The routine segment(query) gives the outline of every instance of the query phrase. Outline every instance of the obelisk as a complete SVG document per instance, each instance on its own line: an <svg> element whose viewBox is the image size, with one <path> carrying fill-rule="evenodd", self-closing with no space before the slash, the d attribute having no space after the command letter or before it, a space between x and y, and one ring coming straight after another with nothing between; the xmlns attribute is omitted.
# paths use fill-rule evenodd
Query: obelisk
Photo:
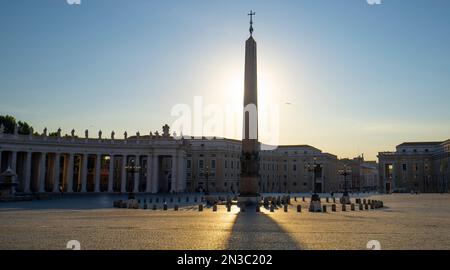
<svg viewBox="0 0 450 270"><path fill-rule="evenodd" d="M238 203L247 205L257 203L259 200L259 154L260 146L258 140L258 121L257 98L257 47L256 42L253 37L253 22L252 18L255 13L251 11L249 15L250 17L250 36L246 42L245 55L245 71L244 94L243 132L241 160L241 175L239 187L240 193L238 199Z"/></svg>

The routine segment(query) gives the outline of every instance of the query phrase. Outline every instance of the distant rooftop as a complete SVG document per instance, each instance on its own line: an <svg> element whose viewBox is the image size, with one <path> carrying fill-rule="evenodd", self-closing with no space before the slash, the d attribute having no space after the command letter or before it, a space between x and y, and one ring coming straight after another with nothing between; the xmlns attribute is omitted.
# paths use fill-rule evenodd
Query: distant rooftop
<svg viewBox="0 0 450 270"><path fill-rule="evenodd" d="M444 143L441 141L438 142L436 141L432 142L405 142L399 145L398 146L398 147L405 146L413 146L430 145L438 145Z"/></svg>

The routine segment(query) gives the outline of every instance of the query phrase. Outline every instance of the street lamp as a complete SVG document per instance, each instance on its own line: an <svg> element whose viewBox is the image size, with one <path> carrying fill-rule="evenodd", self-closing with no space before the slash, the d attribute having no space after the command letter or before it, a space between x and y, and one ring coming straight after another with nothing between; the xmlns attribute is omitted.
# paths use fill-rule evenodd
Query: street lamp
<svg viewBox="0 0 450 270"><path fill-rule="evenodd" d="M135 173L140 171L141 167L138 165L136 165L136 163L134 159L131 159L129 164L125 166L125 171L126 169L127 173L132 175L133 177L133 181L130 181L128 185L129 195L129 199L135 198L134 197L133 191L134 189L134 175Z"/></svg>
<svg viewBox="0 0 450 270"><path fill-rule="evenodd" d="M313 172L313 193L311 197L311 201L309 209L310 212L320 212L321 210L321 206L320 197L318 193L317 195L316 184L316 179L317 175L316 173L322 169L322 168L321 164L316 164L317 159L315 156L313 159L313 164L307 163L309 164L305 165L305 169L309 172Z"/></svg>
<svg viewBox="0 0 450 270"><path fill-rule="evenodd" d="M350 197L348 192L347 181L347 176L351 175L352 173L352 172L351 168L346 165L344 165L344 168L339 170L338 169L338 173L344 177L344 191L343 195L341 199L341 203L344 204L350 204Z"/></svg>

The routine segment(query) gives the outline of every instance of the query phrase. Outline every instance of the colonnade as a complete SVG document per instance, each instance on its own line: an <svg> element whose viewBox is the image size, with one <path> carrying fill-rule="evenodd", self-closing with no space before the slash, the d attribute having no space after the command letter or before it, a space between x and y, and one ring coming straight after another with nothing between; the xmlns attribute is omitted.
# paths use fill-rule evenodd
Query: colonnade
<svg viewBox="0 0 450 270"><path fill-rule="evenodd" d="M32 192L46 193L51 192L81 193L96 192L135 192L156 193L161 191L160 186L161 181L170 180L170 189L165 192L183 192L186 188L186 180L184 164L185 158L181 151L173 151L162 153L155 151L146 154L120 153L104 153L100 152L92 153L48 151L26 151L3 149L0 152L0 169L3 170L9 167L17 174L16 180L19 184L15 191L27 193ZM170 173L163 174L161 168L163 158L170 160Z"/></svg>

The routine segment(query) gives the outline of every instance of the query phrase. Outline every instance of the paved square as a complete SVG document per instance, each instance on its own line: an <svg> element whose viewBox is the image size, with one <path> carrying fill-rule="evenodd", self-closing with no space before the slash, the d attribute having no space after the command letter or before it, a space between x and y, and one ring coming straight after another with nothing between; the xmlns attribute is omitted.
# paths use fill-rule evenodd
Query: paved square
<svg viewBox="0 0 450 270"><path fill-rule="evenodd" d="M220 206L217 213L208 208L199 213L196 205L183 205L177 213L169 206L169 211L151 210L111 209L112 197L103 195L81 198L67 198L56 200L0 204L0 249L65 249L67 241L74 239L80 241L82 249L270 249L366 249L366 245L369 240L378 240L381 244L382 249L450 249L450 194L424 194L418 195L402 194L372 196L371 198L383 200L386 207L382 209L363 211L351 211L341 212L339 206L337 212L319 213L297 212L294 200L287 214L281 209L272 214L264 208L261 213L248 212L240 213L234 207L230 213L226 212L225 206ZM308 203L302 203L305 210Z"/></svg>

